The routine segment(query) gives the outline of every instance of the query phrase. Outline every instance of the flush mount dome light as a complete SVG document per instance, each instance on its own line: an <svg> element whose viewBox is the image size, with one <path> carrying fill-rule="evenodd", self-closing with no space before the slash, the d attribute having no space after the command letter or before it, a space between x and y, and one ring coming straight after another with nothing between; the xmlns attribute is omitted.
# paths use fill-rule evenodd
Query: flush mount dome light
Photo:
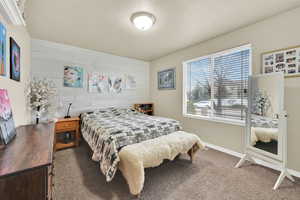
<svg viewBox="0 0 300 200"><path fill-rule="evenodd" d="M155 17L151 13L143 12L137 12L132 15L130 19L135 26L137 28L144 31L150 29L153 25L155 22Z"/></svg>

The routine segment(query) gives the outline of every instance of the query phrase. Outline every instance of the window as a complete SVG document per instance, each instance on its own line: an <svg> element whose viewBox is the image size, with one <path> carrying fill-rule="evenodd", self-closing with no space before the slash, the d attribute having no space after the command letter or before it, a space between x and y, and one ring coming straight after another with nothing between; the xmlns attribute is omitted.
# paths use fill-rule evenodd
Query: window
<svg viewBox="0 0 300 200"><path fill-rule="evenodd" d="M246 117L246 110L248 103L247 99L248 77L250 73L251 61L251 45L247 45L224 51L210 55L194 59L183 63L183 112L184 116L209 119L217 121L224 121L236 124L243 124Z"/></svg>

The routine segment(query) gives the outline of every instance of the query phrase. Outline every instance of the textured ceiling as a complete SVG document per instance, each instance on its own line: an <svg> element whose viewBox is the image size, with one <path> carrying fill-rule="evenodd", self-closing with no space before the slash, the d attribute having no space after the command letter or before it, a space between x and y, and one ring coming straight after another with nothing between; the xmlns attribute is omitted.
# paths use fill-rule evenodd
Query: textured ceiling
<svg viewBox="0 0 300 200"><path fill-rule="evenodd" d="M45 40L62 43L103 52L149 61L183 48L217 36L236 29L288 10L300 5L300 0L27 0L26 9L27 24L29 32L32 38ZM131 23L129 19L132 13L138 11L146 11L154 14L157 20L153 28L145 32L137 30Z"/></svg>

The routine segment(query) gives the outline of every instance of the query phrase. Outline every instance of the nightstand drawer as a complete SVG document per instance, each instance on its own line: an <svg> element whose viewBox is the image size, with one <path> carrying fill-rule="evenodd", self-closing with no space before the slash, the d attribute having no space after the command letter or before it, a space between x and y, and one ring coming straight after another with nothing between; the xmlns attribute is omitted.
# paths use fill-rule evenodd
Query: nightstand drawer
<svg viewBox="0 0 300 200"><path fill-rule="evenodd" d="M71 121L69 122L63 122L59 123L61 122L56 123L56 132L59 131L66 131L70 130L71 131L76 129L77 123L76 121Z"/></svg>
<svg viewBox="0 0 300 200"><path fill-rule="evenodd" d="M56 128L55 132L57 133L56 138L56 142L55 149L58 150L64 149L66 148L75 147L79 146L80 135L79 131L80 123L80 118L76 117L71 117L73 118L59 119L56 123L55 129Z"/></svg>

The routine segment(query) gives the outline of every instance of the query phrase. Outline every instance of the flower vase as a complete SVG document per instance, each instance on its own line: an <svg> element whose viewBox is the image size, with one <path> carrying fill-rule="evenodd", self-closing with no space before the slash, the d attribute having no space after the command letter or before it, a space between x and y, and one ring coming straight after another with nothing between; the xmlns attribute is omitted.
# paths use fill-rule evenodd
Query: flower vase
<svg viewBox="0 0 300 200"><path fill-rule="evenodd" d="M40 114L40 106L38 106L36 112L36 124L39 124Z"/></svg>

